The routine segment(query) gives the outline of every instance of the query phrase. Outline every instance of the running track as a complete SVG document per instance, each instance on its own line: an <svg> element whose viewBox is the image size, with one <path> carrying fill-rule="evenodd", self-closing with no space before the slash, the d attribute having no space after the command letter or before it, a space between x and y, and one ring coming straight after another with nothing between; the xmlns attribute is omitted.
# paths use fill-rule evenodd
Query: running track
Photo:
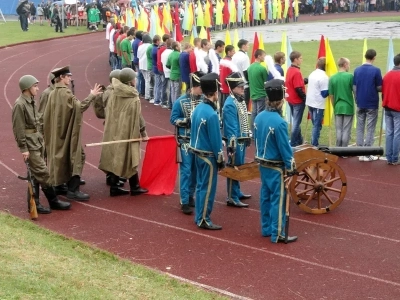
<svg viewBox="0 0 400 300"><path fill-rule="evenodd" d="M299 236L298 242L287 245L279 244L275 245L260 235L258 194L260 183L256 180L242 184L244 191L253 195L248 209L238 209L225 206L225 179L219 178L217 195L212 218L214 222L223 226L223 231L213 232L197 229L193 222L193 217L183 215L179 208L179 195L175 192L172 196L109 197L104 174L97 169L101 148L86 148L87 160L83 175L88 184L81 189L91 195L91 200L87 203L74 202L71 212L55 212L47 216L39 216L37 224L70 237L84 241L140 264L168 273L179 278L223 293L233 298L252 299L400 299L400 222L398 216L400 212L399 197L400 192L399 169L381 162L361 163L355 158L338 161L348 177L348 192L345 201L332 213L317 216L305 214L293 205L291 211L291 233ZM0 163L0 209L27 220L25 197L26 185L17 179L16 174L25 174L25 168L13 137L11 123L11 107L18 95L18 79L25 74L35 75L41 82L41 89L45 89L48 71L57 66L71 65L76 85L76 94L79 99L85 99L94 83L107 84L109 70L107 46L103 33L94 34L19 46L0 50L0 117L2 121ZM142 101L142 108L149 136L172 134L174 129L169 123L169 111ZM101 142L103 126L90 108L84 115L83 143ZM247 154L248 161L252 160L254 150L253 146Z"/></svg>

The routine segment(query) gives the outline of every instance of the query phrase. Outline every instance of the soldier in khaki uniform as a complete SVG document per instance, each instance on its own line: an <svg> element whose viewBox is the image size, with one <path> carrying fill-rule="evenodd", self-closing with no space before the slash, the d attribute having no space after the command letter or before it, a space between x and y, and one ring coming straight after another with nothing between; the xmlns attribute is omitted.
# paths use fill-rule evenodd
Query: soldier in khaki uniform
<svg viewBox="0 0 400 300"><path fill-rule="evenodd" d="M49 183L49 173L43 158L44 146L43 135L38 131L39 123L39 114L34 99L38 91L38 80L34 77L30 75L24 75L19 81L19 86L22 93L15 103L12 112L13 132L19 148L24 160L29 161L30 169L35 181L35 190L36 192L34 196L38 213L45 214L52 212L49 208L42 206L39 201L39 183L49 203L51 209L66 210L70 208L71 204L58 199L53 188Z"/></svg>
<svg viewBox="0 0 400 300"><path fill-rule="evenodd" d="M71 75L69 67L57 68L51 72L55 77L55 82L54 89L50 94L43 118L44 124L44 133L46 145L47 159L50 177L50 182L54 185L60 185L67 182L68 187L67 198L84 201L89 199L89 195L81 192L78 188L82 184L80 179L84 164L84 157L81 142L81 128L83 120L83 112L87 110L94 98L101 93L101 86L96 83L93 89L85 100L81 102L74 96L68 87L71 81Z"/></svg>
<svg viewBox="0 0 400 300"><path fill-rule="evenodd" d="M125 68L120 71L119 80L115 78L112 81L112 90L106 108L106 119L104 131L103 142L118 140L142 138L144 140L148 140L144 120L141 114L141 107L138 92L135 87L136 73L130 68ZM129 194L129 191L120 188L118 184L120 177L129 178L130 192L132 196L139 195L148 191L140 187L137 169L140 161L140 142L132 142L128 143L102 145L102 148L99 168L110 175L110 196L116 196Z"/></svg>

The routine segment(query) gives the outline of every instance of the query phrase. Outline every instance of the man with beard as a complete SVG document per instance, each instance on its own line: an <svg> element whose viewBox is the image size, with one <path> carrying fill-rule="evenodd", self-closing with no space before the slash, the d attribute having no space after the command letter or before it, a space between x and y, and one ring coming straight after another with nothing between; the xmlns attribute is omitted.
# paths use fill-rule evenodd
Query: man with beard
<svg viewBox="0 0 400 300"><path fill-rule="evenodd" d="M143 141L147 141L148 137L146 132L144 119L141 114L141 107L138 92L135 87L136 73L130 68L123 68L119 75L119 80L113 77L112 84L112 91L106 107L106 119L104 131L103 142L118 140L135 139L142 138ZM109 174L110 186L110 196L116 196L129 194L129 191L123 189L118 185L120 177L129 178L130 192L131 196L139 195L148 192L148 190L141 188L139 184L138 168L140 159L140 141L135 142L121 143L103 145L102 148L99 169Z"/></svg>
<svg viewBox="0 0 400 300"><path fill-rule="evenodd" d="M210 216L212 211L215 198L217 181L217 171L225 167L222 145L222 139L220 131L220 123L217 112L217 108L219 84L218 80L219 76L215 73L211 73L204 76L200 79L200 85L205 97L204 101L197 106L192 115L189 151L195 154L195 161L197 172L196 198L195 203L196 210L195 217L195 222L199 228L211 230L220 230L222 227L211 222Z"/></svg>
<svg viewBox="0 0 400 300"><path fill-rule="evenodd" d="M19 83L21 94L15 103L12 112L12 118L13 132L19 149L22 155L23 159L29 163L30 169L33 176L35 193L34 197L38 214L47 214L51 212L49 208L42 206L39 201L39 183L49 203L51 209L66 210L70 208L70 203L58 200L53 187L49 183L49 173L44 158L44 142L43 137L39 129L39 116L34 99L38 91L38 80L34 77L30 75L26 75L20 78ZM28 201L28 211L30 211L29 202L29 196Z"/></svg>
<svg viewBox="0 0 400 300"><path fill-rule="evenodd" d="M68 66L66 67L54 69L51 73L55 76L55 89L50 93L43 119L44 123L44 133L46 145L47 159L50 175L50 182L54 185L60 185L67 182L68 187L67 198L83 201L89 199L89 195L78 190L80 185L85 183L80 179L84 164L85 159L81 143L81 128L83 120L83 112L87 110L95 96L101 94L101 86L96 84L88 97L82 102L76 98L68 87L71 81L71 74Z"/></svg>
<svg viewBox="0 0 400 300"><path fill-rule="evenodd" d="M186 94L178 98L174 103L171 114L170 121L172 125L176 126L177 137L179 145L182 160L179 166L180 194L180 201L182 212L185 214L192 214L192 210L191 207L195 207L194 198L196 183L196 168L193 153L189 152L188 149L190 140L191 116L194 109L202 100L202 92L200 84L200 78L205 75L203 72L196 72L191 74L191 87Z"/></svg>
<svg viewBox="0 0 400 300"><path fill-rule="evenodd" d="M244 164L246 148L250 146L249 128L246 104L244 100L244 87L246 83L244 79L239 72L233 72L225 78L229 89L230 95L226 100L222 110L223 118L223 138L227 144L228 154L228 164L232 166L239 166ZM238 181L228 178L227 181L227 191L228 193L227 206L240 207L247 207L249 204L242 203L240 200L250 199L251 195L245 195L240 189L240 185Z"/></svg>

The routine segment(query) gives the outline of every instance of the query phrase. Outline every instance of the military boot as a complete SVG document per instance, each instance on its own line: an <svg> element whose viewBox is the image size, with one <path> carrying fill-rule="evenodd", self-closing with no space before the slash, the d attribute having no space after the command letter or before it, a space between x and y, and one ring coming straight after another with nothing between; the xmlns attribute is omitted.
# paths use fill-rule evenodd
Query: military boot
<svg viewBox="0 0 400 300"><path fill-rule="evenodd" d="M147 193L148 191L147 189L141 188L139 182L139 178L138 173L137 173L130 178L129 179L130 190L131 196L141 195L139 194Z"/></svg>
<svg viewBox="0 0 400 300"><path fill-rule="evenodd" d="M90 196L89 195L84 193L79 190L80 182L80 176L73 176L68 182L68 187L67 198L69 199L73 199L79 201L85 201L89 200Z"/></svg>
<svg viewBox="0 0 400 300"><path fill-rule="evenodd" d="M71 205L69 202L59 200L56 193L54 188L51 186L47 186L49 187L42 187L42 190L46 197L49 203L51 209L58 210L66 210L70 209Z"/></svg>
<svg viewBox="0 0 400 300"><path fill-rule="evenodd" d="M37 213L40 214L47 214L51 213L51 209L47 207L42 206L39 200L39 183L35 182L33 189L34 191L34 196L36 207ZM30 192L28 188L27 197L28 195L27 201L28 199L28 212L30 212Z"/></svg>
<svg viewBox="0 0 400 300"><path fill-rule="evenodd" d="M66 195L68 191L68 187L66 183L59 185L54 187L55 191L57 195Z"/></svg>
<svg viewBox="0 0 400 300"><path fill-rule="evenodd" d="M106 183L109 187L110 186L112 185L112 181L111 179L112 175L116 176L116 175L110 172L108 174L107 172L106 179ZM120 178L119 176L118 179L116 183L114 181L113 184L118 187L123 187L124 185L124 183Z"/></svg>
<svg viewBox="0 0 400 300"><path fill-rule="evenodd" d="M109 177L108 180L110 184L110 196L112 197L116 196L125 195L129 194L129 191L121 188L119 184L119 177L116 175L112 173L109 173Z"/></svg>

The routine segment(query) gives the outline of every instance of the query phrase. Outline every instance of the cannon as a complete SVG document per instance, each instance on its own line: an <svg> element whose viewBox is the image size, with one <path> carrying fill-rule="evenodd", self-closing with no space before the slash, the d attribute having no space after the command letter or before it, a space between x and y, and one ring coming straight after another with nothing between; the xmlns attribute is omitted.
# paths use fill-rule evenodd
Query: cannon
<svg viewBox="0 0 400 300"><path fill-rule="evenodd" d="M347 180L344 172L337 162L340 156L354 156L383 155L383 147L321 147L317 148L309 145L302 145L294 149L294 157L296 164L297 174L293 176L289 186L289 194L296 205L305 212L313 214L323 214L333 210L341 204L345 197L347 190ZM258 162L254 161L240 166L231 167L227 167L220 171L219 175L243 182L260 177L258 166Z"/></svg>

